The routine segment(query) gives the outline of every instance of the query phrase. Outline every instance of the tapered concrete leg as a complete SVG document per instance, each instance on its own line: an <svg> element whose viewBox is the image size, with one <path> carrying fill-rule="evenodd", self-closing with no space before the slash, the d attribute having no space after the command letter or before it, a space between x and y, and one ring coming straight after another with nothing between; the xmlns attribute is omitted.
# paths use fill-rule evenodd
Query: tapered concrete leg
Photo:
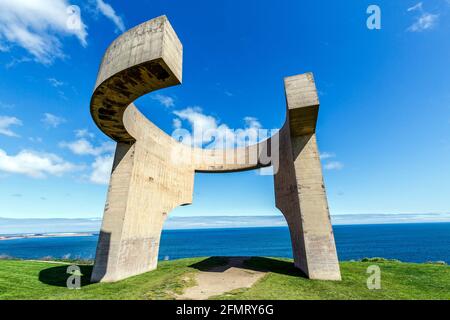
<svg viewBox="0 0 450 320"><path fill-rule="evenodd" d="M189 192L193 183L193 174L185 170L181 172L168 167L161 158L156 158L152 151L156 147L150 144L150 148L145 147L148 142L144 143L136 142L132 144L119 143L117 147L100 236L97 248L96 259L91 280L93 282L112 282L155 269L157 266L160 238L164 220L170 211L183 202L176 182L185 181L184 189Z"/></svg>
<svg viewBox="0 0 450 320"><path fill-rule="evenodd" d="M316 141L315 134L305 136L293 138L291 146L282 145L289 154L283 155L279 171L275 176L276 204L286 218L290 232L295 266L299 268L311 279L332 280L341 280L339 265L336 250L323 181L320 161ZM288 142L290 137L285 135L283 143Z"/></svg>
<svg viewBox="0 0 450 320"><path fill-rule="evenodd" d="M317 118L315 114L318 110L318 100L315 95L315 86L311 75L303 75L286 79L286 90L288 106L288 120L280 132L280 167L274 178L275 184L276 205L285 216L290 230L295 266L299 268L311 279L332 280L340 280L341 276L330 217L315 133L315 123ZM311 128L301 131L292 128L294 124L297 129L299 121L303 121L301 128Z"/></svg>

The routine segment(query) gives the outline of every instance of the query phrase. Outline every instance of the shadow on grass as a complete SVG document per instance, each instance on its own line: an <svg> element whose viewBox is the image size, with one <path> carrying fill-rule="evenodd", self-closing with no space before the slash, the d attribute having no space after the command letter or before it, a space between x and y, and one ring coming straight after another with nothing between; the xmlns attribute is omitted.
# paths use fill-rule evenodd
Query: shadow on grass
<svg viewBox="0 0 450 320"><path fill-rule="evenodd" d="M63 287L67 287L67 281L71 274L67 273L67 269L69 265L65 266L60 266L48 268L40 271L39 276L39 281L46 284L53 286ZM79 267L82 275L81 278L81 287L89 285L93 266L89 265L81 265Z"/></svg>
<svg viewBox="0 0 450 320"><path fill-rule="evenodd" d="M189 266L200 271L221 273L232 267L237 267L248 270L274 273L279 274L306 278L306 275L300 270L294 266L293 262L280 259L267 258L263 257L211 257ZM63 287L67 287L67 279L71 276L67 271L68 265L64 266L56 266L42 270L39 274L39 281L52 286ZM82 276L81 277L81 288L91 284L90 280L93 267L92 265L79 265Z"/></svg>
<svg viewBox="0 0 450 320"><path fill-rule="evenodd" d="M293 262L270 258L260 257L212 257L189 266L200 271L209 272L223 272L232 267L238 267L243 269L255 271L268 272L285 275L307 278L307 276L299 269L295 267Z"/></svg>
<svg viewBox="0 0 450 320"><path fill-rule="evenodd" d="M230 268L229 261L230 257L210 257L198 262L191 265L189 267L196 269L200 271L211 272L222 272Z"/></svg>

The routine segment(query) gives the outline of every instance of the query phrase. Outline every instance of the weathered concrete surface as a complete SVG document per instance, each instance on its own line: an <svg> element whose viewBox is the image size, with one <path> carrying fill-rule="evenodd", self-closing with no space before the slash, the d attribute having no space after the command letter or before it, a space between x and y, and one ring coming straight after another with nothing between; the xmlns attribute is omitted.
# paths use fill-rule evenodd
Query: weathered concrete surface
<svg viewBox="0 0 450 320"><path fill-rule="evenodd" d="M286 122L280 133L280 162L279 169L275 176L275 189L276 205L286 218L290 230L295 264L300 269L311 279L336 280L341 279L339 266L329 212L315 132L319 102L312 73L285 78L285 86L287 101L287 117Z"/></svg>
<svg viewBox="0 0 450 320"><path fill-rule="evenodd" d="M155 269L157 264L160 237L163 224L168 213L178 206L191 203L193 191L194 173L193 169L172 166L163 155L170 155L170 145L165 144L163 139L154 139L151 134L154 128L144 120L142 115L133 107L129 107L125 112L126 121L148 129L149 136L140 136L135 143L129 144L120 142L117 147L115 157L97 252L96 261L92 276L92 281L114 281ZM134 129L129 131L135 133Z"/></svg>
<svg viewBox="0 0 450 320"><path fill-rule="evenodd" d="M180 84L182 80L182 45L170 24L165 16L161 16L140 25L128 31L116 39L107 50L104 56L98 75L94 93L91 102L91 113L94 120L102 131L116 141L125 142L131 142L135 139L129 135L122 122L122 115L128 105L139 97L149 92L175 85Z"/></svg>
<svg viewBox="0 0 450 320"><path fill-rule="evenodd" d="M270 166L276 166L275 185L277 207L283 212L289 224L296 266L303 270L309 277L316 279L340 279L340 275L315 137L315 129L319 105L312 73L285 79L288 112L285 125L276 136L255 145L228 150L205 150L191 147L180 143L162 131L138 111L132 102L146 93L181 83L182 75L182 46L169 22L164 15L136 27L120 36L108 49L102 62L91 102L91 113L95 122L103 132L118 142L92 277L92 281L112 282L155 269L157 265L159 243L163 224L170 211L179 206L190 204L192 199L195 172L230 172L255 169ZM266 155L279 153L279 159Z"/></svg>

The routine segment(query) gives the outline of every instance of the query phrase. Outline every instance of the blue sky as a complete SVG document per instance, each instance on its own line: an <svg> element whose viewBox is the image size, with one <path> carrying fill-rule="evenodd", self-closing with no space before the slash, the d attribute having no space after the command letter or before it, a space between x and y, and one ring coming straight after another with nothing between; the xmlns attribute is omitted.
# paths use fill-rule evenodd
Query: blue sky
<svg viewBox="0 0 450 320"><path fill-rule="evenodd" d="M244 128L258 123L269 130L283 125L285 104L283 77L313 71L321 100L318 128L318 141L324 167L324 175L332 214L396 213L444 213L450 211L450 41L450 4L448 0L412 1L221 1L150 1L0 0L0 216L14 218L82 218L102 216L114 144L96 128L89 114L89 102L102 56L108 45L123 31L152 18L166 13L184 46L183 85L147 95L136 102L142 111L166 132L171 133L176 118L188 129L196 119L208 119L215 125L226 125L230 128ZM274 205L273 178L252 172L216 175L196 174L194 205L175 209L174 216L236 215L263 215L280 214ZM381 8L381 30L368 30L366 9L372 3ZM81 27L76 30L66 28L68 5L79 5Z"/></svg>

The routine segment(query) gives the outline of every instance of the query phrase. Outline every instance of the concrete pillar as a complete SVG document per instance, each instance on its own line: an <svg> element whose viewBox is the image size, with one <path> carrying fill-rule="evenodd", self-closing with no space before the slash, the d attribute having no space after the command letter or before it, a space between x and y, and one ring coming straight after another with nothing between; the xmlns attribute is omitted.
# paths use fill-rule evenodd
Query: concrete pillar
<svg viewBox="0 0 450 320"><path fill-rule="evenodd" d="M274 178L275 188L276 204L287 220L291 237L295 266L302 270L310 279L333 280L340 280L341 277L327 201L315 131L319 104L318 98L312 74L306 74L284 79L285 83L287 102L287 122L280 132L280 164L279 169Z"/></svg>
<svg viewBox="0 0 450 320"><path fill-rule="evenodd" d="M185 169L181 171L170 167L170 163L166 163L164 151L158 158L152 149L159 149L155 144L148 141L138 141L132 144L118 143L111 178L101 231L97 248L96 259L91 281L96 282L112 282L156 269L157 265L160 239L163 224L169 212L178 206L191 201L192 197L194 172Z"/></svg>

